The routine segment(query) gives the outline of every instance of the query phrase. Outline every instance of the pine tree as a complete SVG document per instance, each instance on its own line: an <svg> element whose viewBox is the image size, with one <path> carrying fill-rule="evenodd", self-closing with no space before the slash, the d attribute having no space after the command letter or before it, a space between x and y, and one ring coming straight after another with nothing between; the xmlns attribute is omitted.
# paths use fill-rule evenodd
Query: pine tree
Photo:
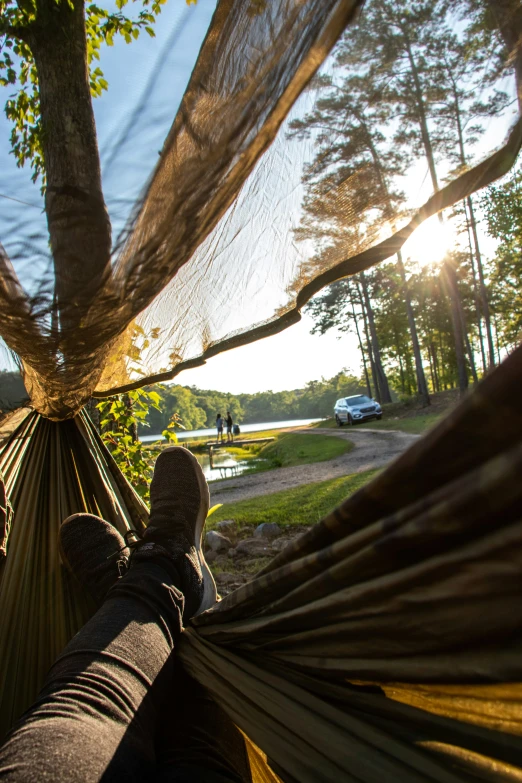
<svg viewBox="0 0 522 783"><path fill-rule="evenodd" d="M367 76L350 75L336 80L325 78L318 84L324 92L318 100L313 111L302 120L294 121L291 126L292 135L302 138L317 132L316 143L319 149L304 178L307 190L304 202L305 217L295 235L301 238L335 238L339 248L340 226L348 232L354 220L360 223L366 220L365 230L367 237L375 234L374 224L380 227L385 220L392 225L398 218L404 195L393 187L393 179L404 172L408 161L406 155L399 156L389 149L383 154L382 145L386 139L383 130L389 118L389 111L374 97L378 94L373 81ZM425 405L429 405L429 397L408 284L401 253L397 257L416 365L417 391ZM358 230L353 228L348 246L353 247L353 236ZM340 58L344 52L341 46Z"/></svg>

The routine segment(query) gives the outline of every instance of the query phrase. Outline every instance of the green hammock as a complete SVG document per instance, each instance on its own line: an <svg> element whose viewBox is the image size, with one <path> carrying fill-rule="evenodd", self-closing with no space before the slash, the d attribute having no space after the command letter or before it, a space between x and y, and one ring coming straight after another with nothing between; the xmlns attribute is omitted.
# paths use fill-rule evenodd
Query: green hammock
<svg viewBox="0 0 522 783"><path fill-rule="evenodd" d="M417 781L520 780L522 765L522 632L520 621L522 614L522 413L517 399L522 377L522 352L520 348L447 418L365 487L275 558L261 574L191 623L178 650L188 670L210 690L248 737L269 756L271 767L286 781ZM143 525L147 511L119 474L85 414L65 423L52 423L30 412L7 441L0 463L15 510L0 597L2 620L0 637L3 730L31 700L56 654L93 611L75 590L59 561L54 543L61 518L80 509L100 514L122 530Z"/></svg>

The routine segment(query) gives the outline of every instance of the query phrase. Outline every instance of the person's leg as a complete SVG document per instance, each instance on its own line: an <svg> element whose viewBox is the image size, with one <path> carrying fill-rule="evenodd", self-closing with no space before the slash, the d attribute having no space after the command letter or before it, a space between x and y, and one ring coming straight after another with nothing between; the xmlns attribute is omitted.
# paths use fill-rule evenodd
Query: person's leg
<svg viewBox="0 0 522 783"><path fill-rule="evenodd" d="M185 449L173 449L159 457L151 490L152 503L151 520L143 541L133 556L129 572L111 588L102 607L69 644L52 669L46 684L32 708L26 713L0 750L0 780L14 783L40 780L95 781L135 781L149 779L155 760L154 737L159 713L167 692L175 708L171 688L174 644L182 628L182 620L211 605L215 598L215 586L205 563L198 558L202 529L208 509L208 488L194 458ZM77 515L63 525L62 543L66 558L83 581L90 581L93 597L98 598L109 581L115 579L116 560L94 559L94 552L100 548L100 526L106 526L101 535L108 539L111 530L108 524L89 515ZM94 546L71 547L81 528ZM96 543L90 534L98 530Z"/></svg>
<svg viewBox="0 0 522 783"><path fill-rule="evenodd" d="M200 783L251 783L252 778L246 745L243 736L228 716L203 687L187 674L182 665L177 660L174 665L175 672L173 689L179 702L179 710L164 709L157 737L157 783L184 783L191 780Z"/></svg>

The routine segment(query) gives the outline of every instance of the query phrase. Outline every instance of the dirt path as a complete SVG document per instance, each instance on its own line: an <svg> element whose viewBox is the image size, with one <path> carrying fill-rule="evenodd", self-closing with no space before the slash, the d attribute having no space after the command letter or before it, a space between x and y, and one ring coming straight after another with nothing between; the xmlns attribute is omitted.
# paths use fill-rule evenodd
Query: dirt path
<svg viewBox="0 0 522 783"><path fill-rule="evenodd" d="M294 467L282 468L210 483L211 503L228 503L277 492L307 483L323 481L383 466L395 458L420 436L397 431L387 430L358 429L354 427L340 430L315 428L297 429L293 431L311 435L325 435L347 439L355 443L355 448L349 453L328 461Z"/></svg>

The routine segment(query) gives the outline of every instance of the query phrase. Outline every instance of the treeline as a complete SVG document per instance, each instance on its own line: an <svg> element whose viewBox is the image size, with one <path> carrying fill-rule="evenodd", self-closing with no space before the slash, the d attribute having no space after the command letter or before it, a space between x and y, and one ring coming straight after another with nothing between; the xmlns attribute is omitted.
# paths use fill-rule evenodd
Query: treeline
<svg viewBox="0 0 522 783"><path fill-rule="evenodd" d="M416 161L426 164L433 191L473 164L473 150L491 118L504 112L515 99L503 90L508 74L514 86L522 56L518 42L522 33L518 3L513 0L415 0L367 0L355 28L350 27L338 47L333 71L314 80L319 96L311 113L291 124L290 137L311 139L317 151L304 176L303 220L295 232L296 241L312 242L316 250L309 266L322 269L376 241L384 226L394 231L409 215L402 183ZM422 268L417 259L405 260L399 252L391 262L331 285L307 306L319 334L333 327L357 333L367 391L387 403L393 387L405 394L417 393L428 405L430 393L456 386L462 390L477 380L520 342L521 216L520 172L484 195L466 198L440 222L451 219L460 238L440 265ZM480 219L485 230L499 242L496 257L486 261L481 243Z"/></svg>
<svg viewBox="0 0 522 783"><path fill-rule="evenodd" d="M153 388L160 396L159 410L150 409L147 419L149 425L148 432L158 433L165 429L172 415L176 413L180 416L182 424L186 429L191 430L214 426L217 413L225 415L228 410L236 423L260 423L293 419L326 417L332 415L334 403L338 397L359 393L364 390L359 379L341 372L330 379L310 382L303 388L290 391L274 392L270 391L247 394L232 395L211 390L201 390L194 386L190 387L158 384Z"/></svg>

